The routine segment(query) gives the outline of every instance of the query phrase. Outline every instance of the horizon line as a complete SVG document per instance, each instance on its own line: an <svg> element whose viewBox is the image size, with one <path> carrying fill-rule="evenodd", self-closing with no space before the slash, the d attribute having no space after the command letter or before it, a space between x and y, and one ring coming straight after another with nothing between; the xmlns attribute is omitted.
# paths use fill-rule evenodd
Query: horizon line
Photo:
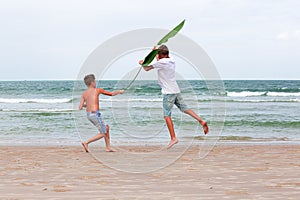
<svg viewBox="0 0 300 200"><path fill-rule="evenodd" d="M209 81L213 80L213 81L217 80L226 81L236 81L240 80L241 81L245 80L262 81L276 81L283 80L281 81L288 80L295 81L299 81L300 79L271 79L265 78L267 79L253 78L247 78L243 79L237 78L239 79L177 79L178 81L183 80L194 80L205 81ZM72 79L7 79L5 80L0 80L0 82L11 81L80 81L82 80ZM120 81L122 80L116 79L101 79L101 81ZM157 81L157 79L144 79L142 80L136 80L139 81ZM124 79L121 81L131 81L131 79ZM99 81L99 79L95 79L98 81Z"/></svg>

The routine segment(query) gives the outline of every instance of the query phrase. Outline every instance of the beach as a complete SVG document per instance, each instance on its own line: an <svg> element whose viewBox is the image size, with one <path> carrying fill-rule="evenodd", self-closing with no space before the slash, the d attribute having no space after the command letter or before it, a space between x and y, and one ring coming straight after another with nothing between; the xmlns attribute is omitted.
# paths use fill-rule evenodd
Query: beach
<svg viewBox="0 0 300 200"><path fill-rule="evenodd" d="M179 151L185 152L178 159L166 167L148 173L130 173L119 170L113 169L95 158L92 153L85 153L80 145L76 146L1 146L0 175L1 179L0 186L0 199L77 199L81 198L90 199L171 199L216 199L297 199L300 194L300 178L299 174L300 164L300 145L294 144L233 144L225 143L216 145L205 158L198 157L199 149L195 144L185 151L185 146L180 144L167 151L160 151L153 154L154 158L161 161ZM130 168L132 161L127 152L132 152L138 155L142 152L150 152L156 148L147 146L116 147L123 150L113 153L106 153L103 148L91 149L104 158L109 157L112 161L117 160Z"/></svg>
<svg viewBox="0 0 300 200"><path fill-rule="evenodd" d="M0 3L1 38L0 55L0 200L62 200L66 199L153 200L300 200L300 23L300 0L278 1L225 0L179 1L50 1L4 1ZM159 10L163 14L157 15L145 14Z"/></svg>

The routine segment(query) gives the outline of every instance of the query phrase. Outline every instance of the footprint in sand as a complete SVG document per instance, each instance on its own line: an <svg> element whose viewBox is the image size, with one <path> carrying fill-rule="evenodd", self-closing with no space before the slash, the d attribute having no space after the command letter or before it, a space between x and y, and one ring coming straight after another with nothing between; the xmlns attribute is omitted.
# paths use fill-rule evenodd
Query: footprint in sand
<svg viewBox="0 0 300 200"><path fill-rule="evenodd" d="M53 187L54 188L53 191L58 192L64 192L71 191L71 189L70 189L65 186L58 185Z"/></svg>

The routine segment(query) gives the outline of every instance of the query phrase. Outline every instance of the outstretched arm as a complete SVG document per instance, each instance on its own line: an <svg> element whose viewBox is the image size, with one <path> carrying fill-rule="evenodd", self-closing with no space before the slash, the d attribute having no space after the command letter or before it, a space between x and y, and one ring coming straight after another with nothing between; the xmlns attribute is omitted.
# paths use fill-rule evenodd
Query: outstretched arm
<svg viewBox="0 0 300 200"><path fill-rule="evenodd" d="M111 92L113 94L110 96L114 96L119 94L123 94L124 92L124 90L119 90Z"/></svg>
<svg viewBox="0 0 300 200"><path fill-rule="evenodd" d="M123 94L124 92L124 90L119 90L111 92L105 90L101 88L97 88L99 93L99 94L103 94L109 96L115 96L119 94Z"/></svg>

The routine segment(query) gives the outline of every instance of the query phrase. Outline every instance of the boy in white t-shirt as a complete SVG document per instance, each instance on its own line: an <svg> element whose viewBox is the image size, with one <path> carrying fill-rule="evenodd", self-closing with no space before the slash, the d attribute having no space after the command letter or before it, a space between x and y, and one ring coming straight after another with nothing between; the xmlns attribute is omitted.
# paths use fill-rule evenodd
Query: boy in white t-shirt
<svg viewBox="0 0 300 200"><path fill-rule="evenodd" d="M158 77L158 82L162 89L163 99L163 104L164 116L168 129L170 133L171 140L167 147L168 150L170 148L177 143L178 143L178 139L176 137L172 120L171 115L171 110L174 104L183 112L191 116L197 120L202 126L205 134L207 134L209 130L207 123L201 118L192 110L188 108L184 102L182 96L181 98L180 90L177 84L175 77L175 63L173 59L169 57L169 51L166 45L161 45L158 49L158 53L156 57L157 62L149 66L144 66L144 70L147 71L154 69L157 69ZM140 65L144 62L140 59L139 63Z"/></svg>

